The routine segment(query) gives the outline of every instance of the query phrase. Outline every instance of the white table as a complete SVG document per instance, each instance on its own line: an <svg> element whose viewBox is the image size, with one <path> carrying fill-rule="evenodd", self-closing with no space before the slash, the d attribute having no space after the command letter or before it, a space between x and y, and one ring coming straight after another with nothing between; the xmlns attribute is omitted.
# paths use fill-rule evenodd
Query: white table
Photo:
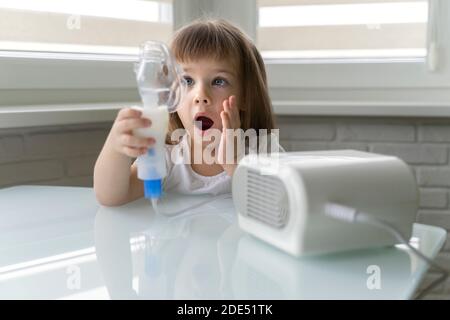
<svg viewBox="0 0 450 320"><path fill-rule="evenodd" d="M121 207L109 208L98 206L91 188L31 186L19 186L0 190L0 299L79 299L135 298L140 299L410 299L428 267L402 246L296 259L240 231L236 223L236 216L232 200L223 197L167 195L161 205L161 210L175 215L170 217L155 214L147 201L142 199ZM445 241L446 233L442 228L415 224L413 241L424 254L435 257ZM370 272L379 271L379 281L368 286L368 279L376 275Z"/></svg>

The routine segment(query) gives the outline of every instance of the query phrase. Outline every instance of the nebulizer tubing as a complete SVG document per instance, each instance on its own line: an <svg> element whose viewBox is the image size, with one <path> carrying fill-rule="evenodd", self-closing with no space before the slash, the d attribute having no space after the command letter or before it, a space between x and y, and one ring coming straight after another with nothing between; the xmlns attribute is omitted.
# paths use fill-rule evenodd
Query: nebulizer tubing
<svg viewBox="0 0 450 320"><path fill-rule="evenodd" d="M150 200L155 211L158 212L157 201L163 195L162 184L163 179L167 174L165 155L165 140L168 129L169 117L169 112L175 112L181 98L182 90L180 70L168 48L164 43L157 41L147 41L141 46L139 60L135 65L136 78L139 92L143 104L141 109L143 118L147 118L151 120L151 126L133 130L134 135L147 138L151 137L155 139L155 144L149 148L147 152L137 158L137 174L139 179L143 180L144 188L144 196Z"/></svg>

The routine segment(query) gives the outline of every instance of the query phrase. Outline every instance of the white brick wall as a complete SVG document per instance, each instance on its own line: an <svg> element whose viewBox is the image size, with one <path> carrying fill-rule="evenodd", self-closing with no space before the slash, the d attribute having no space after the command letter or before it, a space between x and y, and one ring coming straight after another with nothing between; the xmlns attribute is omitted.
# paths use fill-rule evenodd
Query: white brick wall
<svg viewBox="0 0 450 320"><path fill-rule="evenodd" d="M369 122L365 124L357 123L359 124L349 123L342 123L338 125L338 140L345 141L376 141L389 142L393 141L400 142L411 142L415 140L415 135L414 126L406 124L402 125L386 124L374 124Z"/></svg>
<svg viewBox="0 0 450 320"><path fill-rule="evenodd" d="M422 188L420 191L420 207L423 208L446 209L448 206L448 190L444 189Z"/></svg>
<svg viewBox="0 0 450 320"><path fill-rule="evenodd" d="M437 167L422 167L418 168L417 172L418 176L418 181L421 186L428 187L450 187L450 168L447 166L439 166Z"/></svg>
<svg viewBox="0 0 450 320"><path fill-rule="evenodd" d="M0 168L0 181L6 185L19 184L25 182L30 182L63 177L64 171L62 162L58 160L38 160L40 161L1 164Z"/></svg>
<svg viewBox="0 0 450 320"><path fill-rule="evenodd" d="M63 185L92 186L92 175L94 163L110 129L111 124L102 123L79 126L74 125L61 127L6 129L0 130L0 187L23 184Z"/></svg>
<svg viewBox="0 0 450 320"><path fill-rule="evenodd" d="M444 125L440 124L431 125L427 124L429 125L419 125L418 128L418 141L421 142L450 142L450 128L448 124Z"/></svg>
<svg viewBox="0 0 450 320"><path fill-rule="evenodd" d="M409 144L372 144L370 147L370 151L376 153L383 154L387 154L397 156L401 158L405 161L410 164L424 165L429 164L434 165L447 164L448 160L448 149L446 145L417 144L413 143Z"/></svg>
<svg viewBox="0 0 450 320"><path fill-rule="evenodd" d="M440 226L450 231L450 163L449 159L450 119L412 119L297 117L278 117L281 143L288 151L303 150L354 149L398 156L410 164L415 173L420 189L420 209L416 219L422 223ZM110 129L111 122L91 125L0 130L0 187L22 184L34 184L92 186L92 170L96 158ZM427 298L450 299L450 279L446 284L434 290ZM450 237L439 256L439 260L450 269ZM424 282L430 281L437 275L430 271Z"/></svg>

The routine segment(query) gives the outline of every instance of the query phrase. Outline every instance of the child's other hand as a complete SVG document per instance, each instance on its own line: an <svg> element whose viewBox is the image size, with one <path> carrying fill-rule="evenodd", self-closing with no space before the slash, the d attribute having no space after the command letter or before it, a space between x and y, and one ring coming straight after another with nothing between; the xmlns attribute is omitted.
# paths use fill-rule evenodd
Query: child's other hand
<svg viewBox="0 0 450 320"><path fill-rule="evenodd" d="M218 163L221 164L225 171L231 176L237 166L239 158L237 147L237 141L228 141L226 131L228 129L232 129L233 134L235 129L240 129L241 125L240 117L239 113L239 109L236 104L236 97L231 95L228 99L224 100L223 105L223 110L220 114L222 121L222 133L218 149ZM227 153L227 149L232 148L234 145L234 153L233 151L234 158L232 162L227 161L226 157Z"/></svg>
<svg viewBox="0 0 450 320"><path fill-rule="evenodd" d="M239 110L236 104L236 97L234 96L230 96L229 98L224 100L223 105L223 110L220 114L222 121L222 125L223 129L239 129L241 125Z"/></svg>
<svg viewBox="0 0 450 320"><path fill-rule="evenodd" d="M154 138L141 138L133 135L133 129L142 128L151 126L151 121L145 118L141 118L142 112L136 109L130 108L124 108L119 111L111 130L108 138L114 150L129 157L137 157L147 152L147 149L155 143Z"/></svg>

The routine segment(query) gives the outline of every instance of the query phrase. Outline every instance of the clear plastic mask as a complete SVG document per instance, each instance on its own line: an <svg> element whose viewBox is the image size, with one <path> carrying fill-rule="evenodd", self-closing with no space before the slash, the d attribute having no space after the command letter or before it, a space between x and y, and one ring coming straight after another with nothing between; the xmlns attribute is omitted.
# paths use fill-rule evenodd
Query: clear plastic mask
<svg viewBox="0 0 450 320"><path fill-rule="evenodd" d="M139 61L135 65L135 70L139 93L142 99L144 107L150 107L167 106L169 112L175 112L181 100L183 93L183 88L181 80L181 68L176 62L169 49L163 42L155 41L147 41L141 45L140 50Z"/></svg>

